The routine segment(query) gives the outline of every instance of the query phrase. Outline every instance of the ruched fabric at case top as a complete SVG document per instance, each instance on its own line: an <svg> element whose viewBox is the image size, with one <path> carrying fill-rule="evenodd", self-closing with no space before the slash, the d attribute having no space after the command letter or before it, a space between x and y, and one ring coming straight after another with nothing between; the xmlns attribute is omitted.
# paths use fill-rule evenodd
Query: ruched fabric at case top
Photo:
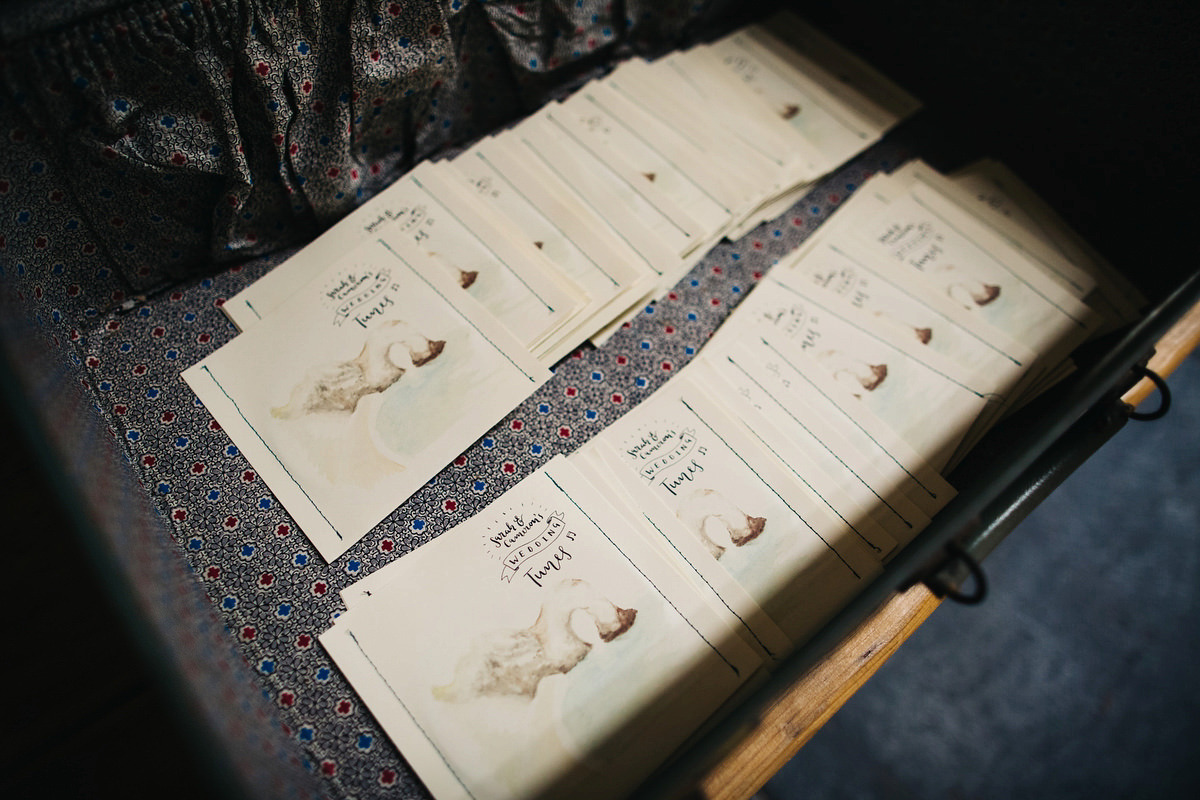
<svg viewBox="0 0 1200 800"><path fill-rule="evenodd" d="M674 43L687 25L713 9L698 3L511 2L339 0L270 3L259 0L161 0L113 8L5 45L1 67L6 93L63 178L96 240L134 292L145 292L187 276L307 241L441 146L470 140L536 108L556 86L615 54L612 45L631 41L644 48Z"/></svg>

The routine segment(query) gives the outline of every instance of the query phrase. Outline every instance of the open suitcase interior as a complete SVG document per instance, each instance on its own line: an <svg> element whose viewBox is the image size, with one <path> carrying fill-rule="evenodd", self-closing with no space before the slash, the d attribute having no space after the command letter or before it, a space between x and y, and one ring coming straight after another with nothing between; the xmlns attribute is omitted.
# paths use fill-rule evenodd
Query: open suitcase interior
<svg viewBox="0 0 1200 800"><path fill-rule="evenodd" d="M314 642L337 611L336 591L422 541L409 520L435 518L445 495L429 491L346 559L326 563L284 532L288 524L227 443L177 379L180 369L208 350L194 346L198 336L229 338L219 304L282 260L268 254L231 271L228 263L165 271L148 290L109 266L76 230L81 215L58 214L50 249L20 228L27 203L64 183L54 135L33 144L15 138L8 173L50 162L50 178L3 208L14 213L4 252L4 336L15 408L23 410L97 560L111 568L116 600L188 710L199 747L212 755L232 791L250 796L365 793L399 784L419 793L421 784L386 743L362 702L341 708L352 692ZM1075 372L991 430L946 477L959 493L871 584L737 706L636 790L639 797L681 794L767 706L893 593L922 580L951 593L1004 534L1124 423L1130 410L1120 402L1164 332L1200 299L1200 265L1189 225L1199 156L1192 145L1197 113L1197 11L1168 4L1146 9L1106 3L1098 7L915 3L900 9L874 2L790 3L797 12L924 102L924 108L832 178L842 183L919 156L946 174L985 156L998 159L1026 181L1149 300L1140 320L1089 342L1074 352ZM714 5L689 28L656 21L651 35L611 44L610 53L659 52L723 33L764 13ZM19 44L58 28L112 23L102 8L94 18L32 21L15 11L5 20L6 46L18 58L32 58ZM553 379L556 388L587 380L613 352L587 348L576 364L565 358ZM519 108L556 86L554 70L523 76L507 99ZM682 305L703 303L702 292L734 285L781 253L769 252L683 299ZM23 61L3 112L21 132L30 67ZM515 460L541 430L503 437L488 467ZM833 209L824 183L799 203L822 221ZM754 231L702 262L695 274L750 246ZM614 379L605 389L641 400L664 380L640 387ZM709 315L683 332L701 344L725 317ZM260 532L207 537L208 529L250 527L258 503ZM257 550L285 545L288 552L264 564ZM529 400L504 419L537 419ZM632 335L615 341L634 355ZM463 41L484 41L474 28Z"/></svg>

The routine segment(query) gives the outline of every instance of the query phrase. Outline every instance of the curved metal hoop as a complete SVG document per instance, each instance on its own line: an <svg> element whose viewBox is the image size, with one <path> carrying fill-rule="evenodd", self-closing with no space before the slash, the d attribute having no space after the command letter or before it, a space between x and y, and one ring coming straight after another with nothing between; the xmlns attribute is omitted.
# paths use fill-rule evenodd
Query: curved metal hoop
<svg viewBox="0 0 1200 800"><path fill-rule="evenodd" d="M1135 410L1131 410L1128 415L1130 419L1141 421L1151 421L1156 420L1166 415L1170 408L1172 399L1170 391L1165 379L1146 367L1137 367L1137 376L1147 378L1154 384L1160 396L1160 406L1152 412L1139 412Z"/></svg>
<svg viewBox="0 0 1200 800"><path fill-rule="evenodd" d="M945 597L965 605L976 605L982 603L988 592L988 584L985 572L979 562L956 543L951 541L945 546L949 556L942 569L957 560L965 566L975 582L975 591L970 594L964 593L959 587L948 584L935 574L925 579L925 584L939 597Z"/></svg>

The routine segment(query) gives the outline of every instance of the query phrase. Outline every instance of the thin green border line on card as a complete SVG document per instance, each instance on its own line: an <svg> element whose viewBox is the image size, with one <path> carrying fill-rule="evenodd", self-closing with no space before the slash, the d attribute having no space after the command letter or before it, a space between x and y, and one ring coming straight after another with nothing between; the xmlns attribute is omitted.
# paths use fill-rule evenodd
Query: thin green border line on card
<svg viewBox="0 0 1200 800"><path fill-rule="evenodd" d="M347 636L352 639L362 656L372 668L391 694L426 740L438 755L443 764L467 794L474 800L475 796L455 770L434 740L425 730L371 658L358 640L352 628L347 631Z"/></svg>
<svg viewBox="0 0 1200 800"><path fill-rule="evenodd" d="M873 443L879 447L886 455L910 477L933 499L937 500L938 494L926 485L904 465L868 431L864 428L833 399L818 387L794 364L782 353L775 348L766 338L760 338L761 343L774 353L814 390L833 405L838 411Z"/></svg>
<svg viewBox="0 0 1200 800"><path fill-rule="evenodd" d="M642 516L667 542L679 556L683 562L687 564L701 581L710 589L717 598L755 640L768 656L775 658L776 654L765 644L745 621L728 603L724 598L693 563L679 549L675 544L650 517L643 512Z"/></svg>
<svg viewBox="0 0 1200 800"><path fill-rule="evenodd" d="M844 251L835 244L829 244L828 248L867 271L874 277L884 283L928 309L937 316L945 320L959 330L1010 361L1015 365L1021 367L1028 366L1019 359L1009 354L997 346L989 342L979 334L947 316L936 308L927 304L919 297L900 284L891 280L884 274Z"/></svg>
<svg viewBox="0 0 1200 800"><path fill-rule="evenodd" d="M664 274L664 270L659 270L648 256L616 226L606 220L602 212L581 192L574 188L566 176L543 156L532 142L522 136L520 140L541 162L557 178L574 191L579 198L595 212L598 217L623 241L660 277Z"/></svg>
<svg viewBox="0 0 1200 800"><path fill-rule="evenodd" d="M443 209L486 250L519 282L550 312L554 313L555 309L530 286L522 276L518 273L492 248L485 242L448 206L440 199L417 178L411 177L412 182Z"/></svg>
<svg viewBox="0 0 1200 800"><path fill-rule="evenodd" d="M860 476L857 471L848 464L816 434L776 398L774 394L751 375L749 371L739 363L732 356L726 355L726 360L732 364L769 397L783 412L816 441L882 503L902 522L910 529L915 526L906 518Z"/></svg>
<svg viewBox="0 0 1200 800"><path fill-rule="evenodd" d="M620 287L621 283L614 278L581 247L558 225L541 210L534 201L530 198L492 161L483 152L476 152L475 155L490 168L512 189L515 194L527 202L549 225L560 233L594 268L608 279L613 286Z"/></svg>
<svg viewBox="0 0 1200 800"><path fill-rule="evenodd" d="M994 256L986 249L931 207L918 196L909 194L913 201L941 221L951 230L961 236L986 257L993 262L1032 292L1069 319L1078 327L1085 330L1089 330L1090 326L1084 321L1077 318L1020 275L1002 261ZM1003 235L997 232L997 237L1004 239Z"/></svg>
<svg viewBox="0 0 1200 800"><path fill-rule="evenodd" d="M199 369L206 374L212 382L230 402L234 409L271 455L282 470L295 485L338 538L340 540L344 538L341 534L283 462L246 416L238 404L212 372L209 366L201 364Z"/></svg>
<svg viewBox="0 0 1200 800"><path fill-rule="evenodd" d="M928 364L919 358L906 352L880 336L863 329L836 311L830 309L824 305L785 283L775 281L776 284L794 295L824 311L860 333L906 358L919 364L945 380L983 399L990 397L999 397L996 393L983 393L963 383Z"/></svg>

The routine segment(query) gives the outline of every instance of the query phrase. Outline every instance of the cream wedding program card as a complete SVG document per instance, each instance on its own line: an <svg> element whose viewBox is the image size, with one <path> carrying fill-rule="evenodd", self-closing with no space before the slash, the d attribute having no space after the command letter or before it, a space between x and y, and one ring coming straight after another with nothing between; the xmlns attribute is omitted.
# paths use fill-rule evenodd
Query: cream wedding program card
<svg viewBox="0 0 1200 800"><path fill-rule="evenodd" d="M853 531L818 498L740 432L732 419L705 398L705 391L680 375L656 391L654 395L600 434L622 460L707 550L711 560L696 566L702 570L726 569L794 643L801 643L881 570L878 561Z"/></svg>
<svg viewBox="0 0 1200 800"><path fill-rule="evenodd" d="M539 250L586 293L589 302L579 313L579 335L571 337L572 344L591 335L613 317L646 295L653 283L653 271L614 236L607 236L590 210L582 202L545 184L528 161L521 165L494 153L494 140L484 140L449 163L449 170L459 176L479 200L512 225L514 235L520 235Z"/></svg>
<svg viewBox="0 0 1200 800"><path fill-rule="evenodd" d="M184 378L327 561L335 559L549 377L549 373L475 301L445 276L421 267L419 255L375 241L357 247L279 307L275 313L183 373Z"/></svg>
<svg viewBox="0 0 1200 800"><path fill-rule="evenodd" d="M526 347L548 365L565 354L556 335L572 318L585 301L569 278L561 274L531 243L511 238L502 220L498 220L455 182L446 180L443 172L427 162L414 169L408 177L431 201L413 207L408 218L397 219L380 234L381 240L411 244L480 303Z"/></svg>
<svg viewBox="0 0 1200 800"><path fill-rule="evenodd" d="M720 115L728 125L736 126L745 140L781 167L779 182L784 189L819 178L823 172L821 153L773 110L753 96L749 96L734 82L728 79L726 67L709 46L701 45L686 51L673 53L652 64L657 69L661 69L664 76L672 76L681 92L686 91L690 102L697 103L709 114Z"/></svg>
<svg viewBox="0 0 1200 800"><path fill-rule="evenodd" d="M779 190L779 165L738 135L735 129L727 126L711 108L698 104L688 104L671 94L671 86L664 87L657 78L665 72L642 60L631 59L622 63L600 82L646 114L655 118L701 154L710 174L708 179L727 184L718 194L728 198L731 208L744 210L754 208L766 197Z"/></svg>
<svg viewBox="0 0 1200 800"><path fill-rule="evenodd" d="M753 205L753 190L747 188L747 177L730 174L728 163L713 158L711 154L701 149L695 141L655 114L635 98L620 90L610 75L607 79L594 82L586 87L596 103L602 104L607 111L638 133L639 137L652 144L654 150L668 158L672 165L722 207L731 220L741 209Z"/></svg>
<svg viewBox="0 0 1200 800"><path fill-rule="evenodd" d="M683 254L693 252L697 239L690 231L692 224L678 224L683 212L646 182L631 183L614 170L570 132L555 121L554 107L547 107L505 135L496 138L499 143L524 148L522 158L535 158L587 201L593 211L622 233L626 240L660 275L680 272L689 261L684 261Z"/></svg>
<svg viewBox="0 0 1200 800"><path fill-rule="evenodd" d="M759 23L741 29L756 44L790 66L854 109L882 132L920 109L920 101L864 60L855 55L795 14L785 10L776 13Z"/></svg>
<svg viewBox="0 0 1200 800"><path fill-rule="evenodd" d="M620 456L603 437L595 437L568 458L591 483L624 512L632 527L642 532L684 576L695 591L721 615L731 615L736 620L735 629L752 649L769 662L779 661L792 650L792 642L728 571L712 566L712 557L707 548L637 474L623 464Z"/></svg>
<svg viewBox="0 0 1200 800"><path fill-rule="evenodd" d="M716 64L683 64L679 53L648 63L635 60L626 61L603 82L668 124L706 153L713 170L722 172L728 180L743 180L746 197L727 236L735 239L754 226L783 198L792 196L807 184L819 157L791 128L763 105L743 96L717 75L704 75L722 69Z"/></svg>
<svg viewBox="0 0 1200 800"><path fill-rule="evenodd" d="M850 104L842 102L802 72L776 57L743 31L738 31L710 45L712 55L725 67L722 77L759 99L804 138L820 156L813 165L819 172L813 178L847 161L879 138L883 130Z"/></svg>
<svg viewBox="0 0 1200 800"><path fill-rule="evenodd" d="M995 217L987 213L987 209L979 204L972 193L949 178L942 175L921 160L911 160L889 175L889 182L898 187L922 186L933 190L988 224L1018 250L1035 266L1055 279L1077 298L1084 299L1095 286L1096 279L1056 249L1021 226L1010 222L1007 217Z"/></svg>
<svg viewBox="0 0 1200 800"><path fill-rule="evenodd" d="M710 388L710 395L738 421L740 431L772 456L827 505L830 511L843 521L880 560L886 560L895 550L899 539L907 543L911 535L904 523L923 522L921 512L904 500L908 518L884 517L878 498L862 491L834 450L815 437L804 423L788 417L764 396L759 383L734 369L737 365L731 359L709 358L707 352L689 364L684 373L694 382Z"/></svg>
<svg viewBox="0 0 1200 800"><path fill-rule="evenodd" d="M639 480L623 466L602 437L596 437L566 459L589 483L593 490L603 495L615 511L622 514L627 531L638 532L687 580L693 591L721 617L725 618L760 657L773 661L780 659L791 651L791 642L740 585L725 571L704 569L711 557L705 548ZM353 610L365 604L385 587L395 574L389 565L344 588L340 595L347 608Z"/></svg>
<svg viewBox="0 0 1200 800"><path fill-rule="evenodd" d="M391 579L345 614L320 640L422 780L438 800L543 797L580 798L623 796L666 758L758 670L761 662L727 625L692 594L688 585L561 456L516 486L481 513L385 568Z"/></svg>
<svg viewBox="0 0 1200 800"><path fill-rule="evenodd" d="M472 149L486 159L496 170L509 178L538 210L578 241L585 250L591 251L590 243L594 241L600 249L608 248L640 274L649 273L652 281L658 277L659 271L653 264L654 260L665 256L667 261L674 260L659 242L650 241L659 247L639 250L640 241L611 222L582 194L538 154L534 153L518 128L478 142Z"/></svg>
<svg viewBox="0 0 1200 800"><path fill-rule="evenodd" d="M894 268L917 271L954 302L1039 354L1039 370L1058 363L1099 325L1099 317L1077 297L1037 267L989 227L929 186L898 184L879 175L863 186L834 216L828 236L835 244L845 237L864 243Z"/></svg>
<svg viewBox="0 0 1200 800"><path fill-rule="evenodd" d="M682 162L676 158L687 155L685 150L677 154L664 149L670 139L659 142L650 139L644 113L622 102L622 98L599 84L580 89L556 109L556 118L593 147L594 151L603 154L606 162L632 182L644 181L669 198L695 224L696 248L705 248L715 242L731 221L733 210L715 198L688 173L699 169L699 164Z"/></svg>
<svg viewBox="0 0 1200 800"><path fill-rule="evenodd" d="M894 431L851 395L846 394L826 371L814 368L809 359L762 336L744 336L711 343L705 351L705 359L727 358L735 362L737 370L753 377L792 418L808 421L810 430L820 431L823 437L834 430L852 446L850 450L831 445L838 455L875 490L881 500L912 525L918 522L890 499L898 490L930 518L955 496L956 492L940 474Z"/></svg>
<svg viewBox="0 0 1200 800"><path fill-rule="evenodd" d="M1085 297L1086 302L1104 314L1112 328L1135 319L1146 301L1135 287L1071 228L1059 215L1003 164L985 158L944 179L962 192L969 207L995 227L1008 239L1042 254L1046 261L1053 263L1053 255L1060 255L1096 280L1097 287ZM1045 249L1049 249L1051 256L1045 258Z"/></svg>

